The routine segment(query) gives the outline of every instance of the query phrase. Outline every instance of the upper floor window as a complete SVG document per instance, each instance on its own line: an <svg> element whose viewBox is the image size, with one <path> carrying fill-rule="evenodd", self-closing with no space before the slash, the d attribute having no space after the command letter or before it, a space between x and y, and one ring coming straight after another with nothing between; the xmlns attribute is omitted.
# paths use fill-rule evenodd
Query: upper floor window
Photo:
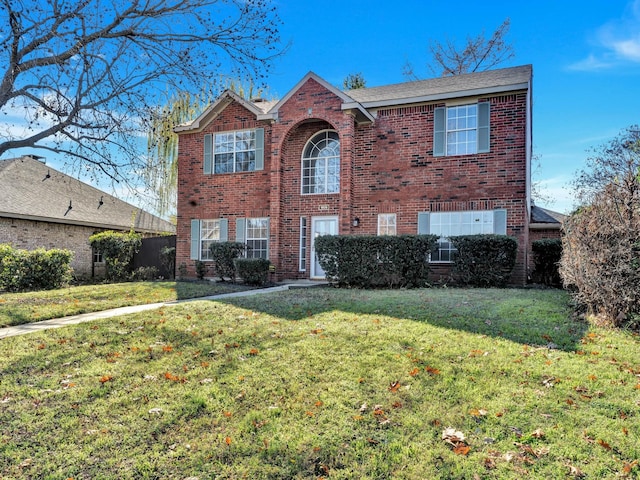
<svg viewBox="0 0 640 480"><path fill-rule="evenodd" d="M396 235L396 213L386 213L384 214L378 214L378 235Z"/></svg>
<svg viewBox="0 0 640 480"><path fill-rule="evenodd" d="M323 131L311 138L304 149L302 161L302 194L317 194L338 193L340 185L340 144L337 132L333 131Z"/></svg>
<svg viewBox="0 0 640 480"><path fill-rule="evenodd" d="M434 112L434 156L472 154L489 152L489 102L447 107L437 107Z"/></svg>
<svg viewBox="0 0 640 480"><path fill-rule="evenodd" d="M204 135L204 174L217 174L243 172L262 170L264 166L264 128L223 132Z"/></svg>

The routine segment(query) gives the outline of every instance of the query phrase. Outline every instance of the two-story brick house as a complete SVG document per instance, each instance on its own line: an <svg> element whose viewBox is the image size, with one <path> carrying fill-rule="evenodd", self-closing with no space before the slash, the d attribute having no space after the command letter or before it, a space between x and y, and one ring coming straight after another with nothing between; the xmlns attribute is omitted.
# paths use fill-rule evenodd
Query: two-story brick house
<svg viewBox="0 0 640 480"><path fill-rule="evenodd" d="M179 135L178 182L177 265L184 263L194 275L194 259L208 260L208 244L220 240L238 240L247 244L249 256L268 258L275 266L277 278L322 278L324 273L314 258L314 238L323 234L400 234L435 233L441 237L439 251L430 258L436 276L448 273L452 250L448 236L472 233L505 233L518 239L519 251L512 283L524 283L526 278L530 209L530 167L532 136L532 69L530 65L343 92L310 72L278 102L248 101L227 90L197 119L175 129Z"/></svg>

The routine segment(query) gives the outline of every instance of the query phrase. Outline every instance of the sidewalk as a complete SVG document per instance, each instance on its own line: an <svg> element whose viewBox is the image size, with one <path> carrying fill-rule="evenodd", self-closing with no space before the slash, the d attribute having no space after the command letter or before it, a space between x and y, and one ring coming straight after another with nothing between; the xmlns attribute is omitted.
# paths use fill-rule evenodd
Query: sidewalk
<svg viewBox="0 0 640 480"><path fill-rule="evenodd" d="M4 338L31 333L44 330L68 326L100 319L124 315L175 305L188 302L208 300L215 300L227 298L264 294L288 290L292 288L307 288L326 285L326 282L292 281L278 286L261 289L257 289L188 299L157 303L116 308L108 310L88 313L14 326L4 328L0 329L0 340Z"/></svg>

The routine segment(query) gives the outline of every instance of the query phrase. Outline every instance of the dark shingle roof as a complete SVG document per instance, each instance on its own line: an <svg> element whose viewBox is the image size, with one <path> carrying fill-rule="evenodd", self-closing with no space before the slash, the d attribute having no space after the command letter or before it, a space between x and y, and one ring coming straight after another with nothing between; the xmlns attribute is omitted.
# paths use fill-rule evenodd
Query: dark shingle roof
<svg viewBox="0 0 640 480"><path fill-rule="evenodd" d="M533 205L531 208L531 223L537 223L560 224L566 219L566 215L556 212L537 206Z"/></svg>
<svg viewBox="0 0 640 480"><path fill-rule="evenodd" d="M58 171L38 160L28 156L0 161L0 217L21 218L49 222L88 226L118 230L133 229L139 232L152 232L156 233L175 232L175 226L168 222L137 207L116 198L96 188Z"/></svg>
<svg viewBox="0 0 640 480"><path fill-rule="evenodd" d="M455 97L459 97L528 88L532 77L532 65L520 66L459 75L441 77L425 80L402 83L378 87L349 90L346 94L367 108L385 105L395 105L418 101L427 101Z"/></svg>

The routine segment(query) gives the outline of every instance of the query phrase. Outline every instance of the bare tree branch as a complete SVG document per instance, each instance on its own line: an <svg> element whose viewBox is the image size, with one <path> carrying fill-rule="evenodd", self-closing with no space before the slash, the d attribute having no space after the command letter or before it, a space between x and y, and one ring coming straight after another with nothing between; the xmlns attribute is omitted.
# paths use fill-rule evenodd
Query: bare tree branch
<svg viewBox="0 0 640 480"><path fill-rule="evenodd" d="M214 84L221 73L262 81L272 59L282 51L279 45L278 29L280 21L270 0L75 0L63 2L58 0L0 0L0 23L0 141L0 156L21 148L37 148L66 155L80 164L104 173L116 180L127 180L130 169L144 164L144 135L154 106L162 104L177 91L201 90L203 84ZM16 126L24 126L24 133L16 133Z"/></svg>
<svg viewBox="0 0 640 480"><path fill-rule="evenodd" d="M440 76L458 75L491 69L507 61L515 56L512 45L507 43L505 39L510 27L510 20L508 17L495 31L489 39L485 38L484 32L474 37L467 37L465 45L460 48L453 40L447 39L443 42L432 40L429 46L432 62L427 66L433 75ZM417 80L413 65L407 61L403 68L403 75L409 80Z"/></svg>

